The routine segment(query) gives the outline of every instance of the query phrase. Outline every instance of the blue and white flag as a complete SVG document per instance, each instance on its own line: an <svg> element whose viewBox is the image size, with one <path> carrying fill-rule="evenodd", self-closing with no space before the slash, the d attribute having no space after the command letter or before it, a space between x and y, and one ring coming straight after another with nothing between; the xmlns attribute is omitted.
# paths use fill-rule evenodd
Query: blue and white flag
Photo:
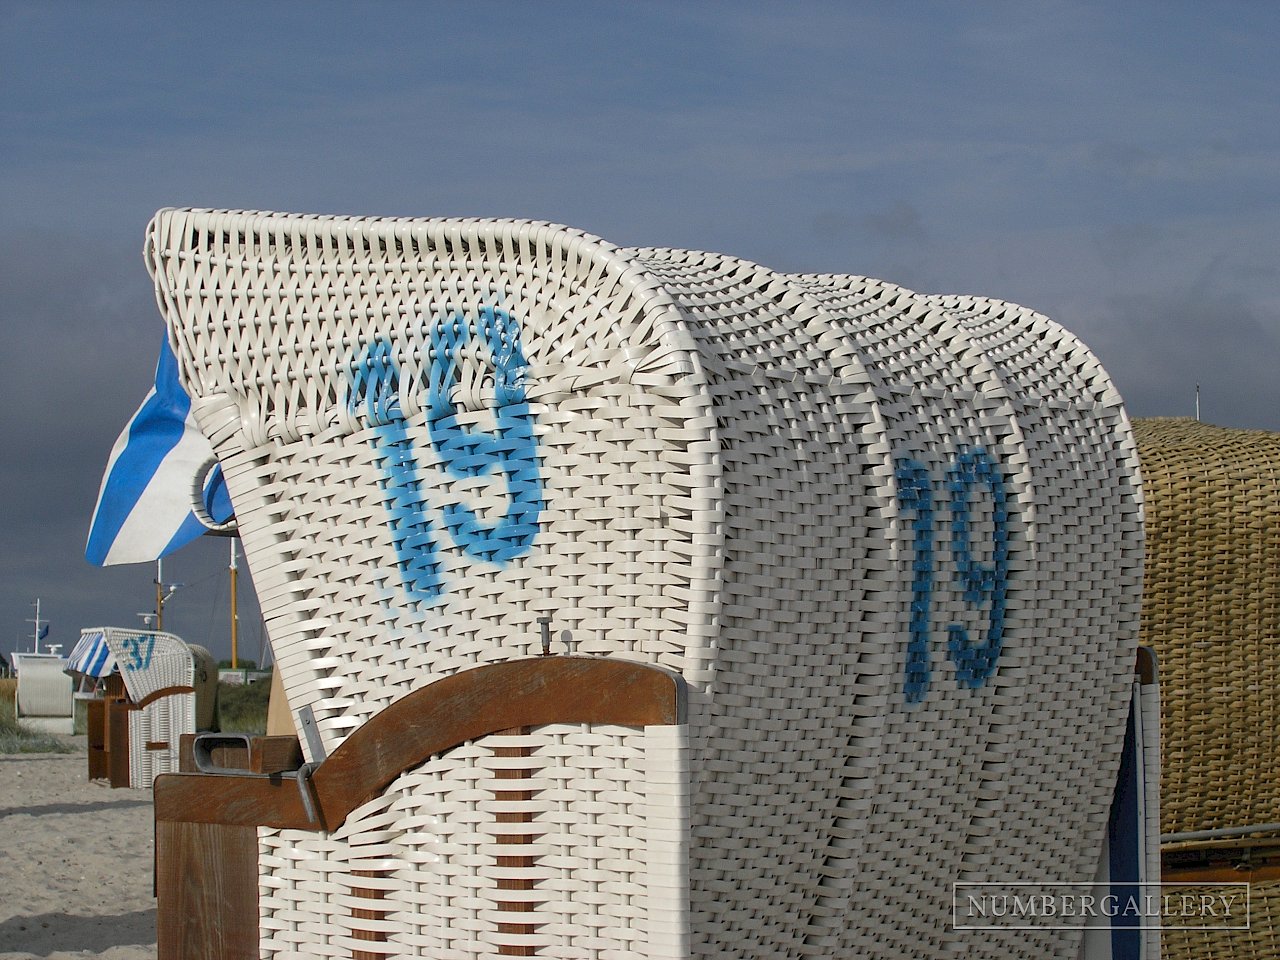
<svg viewBox="0 0 1280 960"><path fill-rule="evenodd" d="M230 520L233 512L222 474L209 441L201 434L191 413L191 400L178 381L176 357L164 339L156 369L155 384L121 434L113 448L101 486L86 549L86 560L99 566L150 561L165 556L211 529L192 509L196 495L202 496L204 512L218 525Z"/></svg>

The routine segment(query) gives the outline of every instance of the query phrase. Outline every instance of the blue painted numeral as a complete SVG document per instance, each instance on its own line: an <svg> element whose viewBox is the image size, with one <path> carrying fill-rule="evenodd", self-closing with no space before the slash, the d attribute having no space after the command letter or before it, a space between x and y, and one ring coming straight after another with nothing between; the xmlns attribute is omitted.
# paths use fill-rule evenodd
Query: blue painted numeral
<svg viewBox="0 0 1280 960"><path fill-rule="evenodd" d="M913 523L914 539L912 591L908 649L905 676L905 698L910 704L924 699L930 683L931 671L928 644L929 624L933 585L933 504L931 483L926 467L913 460L901 460L897 469L898 499L904 509L915 513Z"/></svg>
<svg viewBox="0 0 1280 960"><path fill-rule="evenodd" d="M154 635L145 635L125 638L122 645L124 649L125 659L122 665L123 669L130 672L147 669L151 663L156 639Z"/></svg>
<svg viewBox="0 0 1280 960"><path fill-rule="evenodd" d="M981 687L995 671L1002 647L1006 612L1009 550L1008 512L1003 476L984 449L961 449L945 473L949 494L951 555L955 568L955 578L967 605L989 605L989 623L982 643L972 645L967 629L959 623L947 626L949 656L955 665L958 684L972 688ZM900 459L896 467L897 497L903 511L913 514L912 600L903 697L909 703L919 703L926 696L932 679L928 642L934 586L934 514L932 481L925 466L912 459ZM974 559L971 538L970 502L976 486L992 498L992 562L986 565Z"/></svg>
<svg viewBox="0 0 1280 960"><path fill-rule="evenodd" d="M948 651L957 669L957 681L972 688L980 687L994 671L1002 647L1008 570L1008 536L1006 504L1003 478L984 450L961 451L947 473L952 518L951 531L952 556L965 601L972 606L987 602L990 606L989 625L984 643L971 647L967 630L962 625L953 624L948 627ZM992 498L992 542L993 562L988 567L973 559L970 542L969 500L974 485L984 485Z"/></svg>
<svg viewBox="0 0 1280 960"><path fill-rule="evenodd" d="M400 566L403 587L411 600L434 600L444 589L443 571L438 555L438 548L417 475L416 457L399 401L400 379L388 343L380 340L369 345L363 358L354 365L349 401L351 410L364 416L374 431L373 447L380 457L386 495L385 506L392 543Z"/></svg>
<svg viewBox="0 0 1280 960"><path fill-rule="evenodd" d="M484 522L468 505L449 502L442 509L445 532L467 556L502 566L527 552L538 532L543 488L537 457L537 443L523 382L528 367L521 348L519 325L507 312L487 306L480 311L477 327L494 372L493 432L459 422L452 394L459 377L459 353L472 337L471 323L453 313L432 325L427 418L429 438L445 476L462 479L502 473L510 501L505 514L494 523ZM388 525L408 598L432 603L446 591L447 582L427 497L419 478L417 458L400 405L401 378L387 342L377 339L352 367L348 408L370 424L384 479Z"/></svg>
<svg viewBox="0 0 1280 960"><path fill-rule="evenodd" d="M507 313L487 307L480 310L479 332L492 360L495 378L495 433L459 423L451 392L457 378L457 353L470 336L470 326L456 316L444 319L432 328L432 345L435 357L430 387L428 425L432 444L447 474L459 478L482 477L500 470L506 482L510 503L505 515L493 525L481 521L470 507L456 502L445 505L445 523L454 541L470 556L501 564L526 552L537 534L542 491L532 419L523 383L527 365L520 346L518 325Z"/></svg>

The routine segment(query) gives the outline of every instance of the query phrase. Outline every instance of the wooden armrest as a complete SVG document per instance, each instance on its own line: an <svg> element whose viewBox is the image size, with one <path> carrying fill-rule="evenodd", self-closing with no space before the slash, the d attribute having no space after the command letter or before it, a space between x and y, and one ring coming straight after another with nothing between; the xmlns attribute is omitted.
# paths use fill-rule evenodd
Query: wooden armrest
<svg viewBox="0 0 1280 960"><path fill-rule="evenodd" d="M442 678L392 704L350 735L328 759L299 776L281 772L237 775L184 773L162 775L155 780L158 957L162 960L251 960L258 955L258 826L333 831L356 807L383 792L401 773L419 766L431 756L475 738L513 728L567 722L644 726L683 723L686 718L686 687L682 677L648 665L599 658L541 657L479 667ZM301 791L307 790L317 812L311 817Z"/></svg>
<svg viewBox="0 0 1280 960"><path fill-rule="evenodd" d="M315 768L311 783L319 819L308 818L297 780L286 776L233 776L178 773L159 776L154 786L156 820L332 831L357 807L383 792L396 777L443 751L481 736L516 727L575 722L637 726L684 723L687 691L682 677L649 665L605 658L552 656L508 661L467 670L439 679L397 701L351 734L334 753Z"/></svg>
<svg viewBox="0 0 1280 960"><path fill-rule="evenodd" d="M230 743L215 748L212 753L213 760L220 767L243 770L247 773L268 774L297 770L304 762L297 736L251 736L247 738L247 746L239 746ZM199 734L183 734L180 739L179 772L198 773L194 755L194 743Z"/></svg>

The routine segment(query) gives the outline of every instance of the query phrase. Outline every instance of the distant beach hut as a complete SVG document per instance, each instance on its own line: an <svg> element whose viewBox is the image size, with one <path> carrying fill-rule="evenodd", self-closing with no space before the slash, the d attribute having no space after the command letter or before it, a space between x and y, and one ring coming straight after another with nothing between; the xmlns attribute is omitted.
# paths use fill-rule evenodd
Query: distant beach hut
<svg viewBox="0 0 1280 960"><path fill-rule="evenodd" d="M212 721L212 696L196 697L197 660L208 688L212 657L201 648L192 647L173 634L109 627L83 629L80 639L67 662L66 671L78 680L79 696L87 702L88 763L89 779L108 779L113 787L150 787L157 775L178 770L181 735L197 731L197 712L207 713L206 726ZM197 700L208 701L205 711L197 710Z"/></svg>
<svg viewBox="0 0 1280 960"><path fill-rule="evenodd" d="M14 652L13 665L17 678L15 714L19 721L49 732L71 734L73 725L73 705L71 685L63 672L66 660L57 654Z"/></svg>

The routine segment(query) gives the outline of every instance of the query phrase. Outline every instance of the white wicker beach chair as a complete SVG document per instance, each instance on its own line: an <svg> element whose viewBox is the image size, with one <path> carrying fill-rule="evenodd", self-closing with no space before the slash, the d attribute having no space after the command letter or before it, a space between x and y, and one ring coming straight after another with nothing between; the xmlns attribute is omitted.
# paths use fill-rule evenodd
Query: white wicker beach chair
<svg viewBox="0 0 1280 960"><path fill-rule="evenodd" d="M119 672L128 700L109 707L124 725L115 745L127 754L128 782L115 785L151 789L156 776L179 770L180 737L196 731L195 711L194 660L189 646L174 634L114 627L97 627L81 630L81 640L72 654L72 669L78 668L78 655L82 653L106 659L100 648L105 647Z"/></svg>
<svg viewBox="0 0 1280 960"><path fill-rule="evenodd" d="M951 925L954 882L1092 879L1097 868L1132 695L1142 557L1141 509L1133 444L1119 397L1091 354L1059 326L1030 310L991 300L924 297L880 281L840 276L785 276L721 254L616 247L563 226L507 221L372 220L204 211L162 211L151 225L145 252L193 414L221 462L288 701L315 769L275 780L171 776L157 782L162 956L453 957L1076 957L1082 930L964 931ZM174 919L196 900L205 919Z"/></svg>

